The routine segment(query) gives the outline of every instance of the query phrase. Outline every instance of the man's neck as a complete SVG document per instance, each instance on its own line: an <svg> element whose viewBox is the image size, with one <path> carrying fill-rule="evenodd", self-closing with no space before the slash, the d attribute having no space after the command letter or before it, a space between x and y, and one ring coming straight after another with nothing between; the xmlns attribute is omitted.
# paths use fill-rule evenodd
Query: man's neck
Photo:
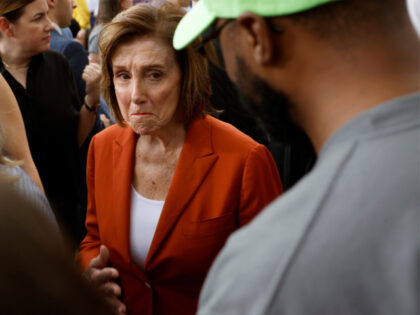
<svg viewBox="0 0 420 315"><path fill-rule="evenodd" d="M56 31L61 35L61 29L64 28L60 26L56 18L55 19L54 11L53 11L50 9L48 16L48 17L53 25Z"/></svg>
<svg viewBox="0 0 420 315"><path fill-rule="evenodd" d="M317 153L319 153L323 145L333 133L339 129L346 123L352 120L362 113L387 101L401 96L419 91L419 82L420 73L418 73L416 79L409 75L396 77L395 80L379 80L377 77L372 79L371 84L352 88L344 89L335 93L327 93L328 99L322 98L316 102L309 102L298 111L299 122L311 140ZM336 87L350 85L345 82L335 81L331 84Z"/></svg>
<svg viewBox="0 0 420 315"><path fill-rule="evenodd" d="M298 123L307 134L311 140L316 152L319 153L325 143L332 134L345 124L364 112L379 105L384 102L405 95L419 91L419 82L420 72L413 69L419 69L419 63L413 65L411 69L407 69L405 74L403 70L399 73L370 73L355 75L348 74L348 76L340 79L332 77L328 80L323 82L327 85L324 89L318 81L314 86L315 90L308 94L308 99L301 98L295 102L295 112L291 114L294 115Z"/></svg>
<svg viewBox="0 0 420 315"><path fill-rule="evenodd" d="M369 47L360 48L356 47L347 55L338 51L334 54L325 55L315 52L309 57L306 53L306 58L312 58L307 64L316 63L316 66L299 68L296 75L294 89L289 96L294 104L292 114L298 123L305 131L313 143L315 150L319 153L325 143L331 135L345 124L364 112L389 100L408 94L416 92L420 89L420 61L418 55L420 47L418 37L413 33L402 38L403 44L398 46L394 43L374 43Z"/></svg>

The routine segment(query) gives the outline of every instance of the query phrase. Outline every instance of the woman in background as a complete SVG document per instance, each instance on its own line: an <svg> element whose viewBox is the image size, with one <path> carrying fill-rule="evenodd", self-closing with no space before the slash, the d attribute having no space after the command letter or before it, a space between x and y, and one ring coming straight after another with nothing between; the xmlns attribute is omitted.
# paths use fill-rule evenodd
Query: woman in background
<svg viewBox="0 0 420 315"><path fill-rule="evenodd" d="M84 76L87 94L84 106L81 106L70 67L65 57L58 53L49 50L50 31L54 28L47 16L48 6L46 0L2 0L0 8L0 71L10 86L18 102L27 133L30 150L45 189L46 194L56 214L70 232L75 242L79 241L84 235L80 191L83 184L82 179L83 174L79 149L90 134L96 118L96 110L99 103L99 85L97 81L99 66L90 64L85 70Z"/></svg>

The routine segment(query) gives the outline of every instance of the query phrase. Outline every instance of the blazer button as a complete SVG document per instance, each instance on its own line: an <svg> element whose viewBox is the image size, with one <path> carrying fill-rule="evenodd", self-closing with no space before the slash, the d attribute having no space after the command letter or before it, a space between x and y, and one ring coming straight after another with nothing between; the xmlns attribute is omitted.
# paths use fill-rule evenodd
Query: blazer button
<svg viewBox="0 0 420 315"><path fill-rule="evenodd" d="M144 281L145 286L150 289L151 289L151 285L146 281Z"/></svg>

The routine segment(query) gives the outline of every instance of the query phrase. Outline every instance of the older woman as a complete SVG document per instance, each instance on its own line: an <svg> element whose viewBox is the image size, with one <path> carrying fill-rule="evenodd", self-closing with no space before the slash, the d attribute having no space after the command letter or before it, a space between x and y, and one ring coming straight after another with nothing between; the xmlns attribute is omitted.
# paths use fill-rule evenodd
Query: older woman
<svg viewBox="0 0 420 315"><path fill-rule="evenodd" d="M16 97L24 121L31 153L45 189L46 194L58 216L72 233L75 240L81 241L83 230L80 195L82 171L79 148L89 136L96 119L96 108L99 103L99 84L95 82L99 72L99 65L89 65L84 73L87 93L84 107L80 104L71 71L67 61L62 55L49 50L50 32L54 28L47 16L48 6L46 0L3 0L0 5L0 70Z"/></svg>
<svg viewBox="0 0 420 315"><path fill-rule="evenodd" d="M283 191L277 169L268 150L231 126L208 115L210 90L206 62L202 56L190 48L179 52L174 51L171 44L174 31L183 14L182 10L170 5L156 8L148 4L139 4L119 14L110 24L105 26L100 36L100 49L103 62L103 92L112 108L119 125L112 126L93 138L88 157L88 210L86 222L88 233L81 245L79 259L87 277L108 295L109 301L123 313L125 309L134 314L195 314L198 294L211 263L231 233L248 222L267 204ZM122 302L116 298L122 293ZM121 285L114 282L118 277Z"/></svg>

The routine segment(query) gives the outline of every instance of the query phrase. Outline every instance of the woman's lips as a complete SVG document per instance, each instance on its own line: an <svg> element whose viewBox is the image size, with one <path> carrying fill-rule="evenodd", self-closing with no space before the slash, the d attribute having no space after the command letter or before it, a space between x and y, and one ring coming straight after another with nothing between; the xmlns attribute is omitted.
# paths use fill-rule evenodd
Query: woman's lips
<svg viewBox="0 0 420 315"><path fill-rule="evenodd" d="M132 113L131 116L142 116L153 115L151 113Z"/></svg>

